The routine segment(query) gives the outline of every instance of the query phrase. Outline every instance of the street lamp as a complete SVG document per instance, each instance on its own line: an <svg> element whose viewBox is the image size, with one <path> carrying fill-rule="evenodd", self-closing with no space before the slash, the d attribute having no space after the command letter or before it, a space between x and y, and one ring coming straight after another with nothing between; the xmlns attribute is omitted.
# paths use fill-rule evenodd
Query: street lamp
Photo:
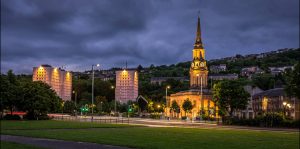
<svg viewBox="0 0 300 149"><path fill-rule="evenodd" d="M168 107L167 100L167 94L168 96L167 92L169 88L170 90L170 86L168 86L170 85L166 86L166 104ZM167 111L164 111L165 115L167 114L165 112Z"/></svg>
<svg viewBox="0 0 300 149"><path fill-rule="evenodd" d="M92 68L92 104L93 105L94 105L94 66L99 67L100 65L101 64L96 64L95 66L93 63ZM94 106L92 106L92 119L91 119L93 122L93 107Z"/></svg>
<svg viewBox="0 0 300 149"><path fill-rule="evenodd" d="M286 109L288 109L288 111L291 107L291 105L289 103L285 102L283 102L283 103L284 117L286 114Z"/></svg>
<svg viewBox="0 0 300 149"><path fill-rule="evenodd" d="M116 115L116 98L114 101L114 112ZM111 88L113 91L115 87L113 86L111 86Z"/></svg>
<svg viewBox="0 0 300 149"><path fill-rule="evenodd" d="M74 95L75 93L75 116L77 116L77 93L74 89L73 92Z"/></svg>
<svg viewBox="0 0 300 149"><path fill-rule="evenodd" d="M102 101L100 102L101 106L101 111L100 111L102 114L102 104L103 102Z"/></svg>
<svg viewBox="0 0 300 149"><path fill-rule="evenodd" d="M285 102L283 102L283 105L286 106L288 104Z"/></svg>
<svg viewBox="0 0 300 149"><path fill-rule="evenodd" d="M62 108L62 120L63 118L63 114L64 104L65 102L63 100L61 104Z"/></svg>

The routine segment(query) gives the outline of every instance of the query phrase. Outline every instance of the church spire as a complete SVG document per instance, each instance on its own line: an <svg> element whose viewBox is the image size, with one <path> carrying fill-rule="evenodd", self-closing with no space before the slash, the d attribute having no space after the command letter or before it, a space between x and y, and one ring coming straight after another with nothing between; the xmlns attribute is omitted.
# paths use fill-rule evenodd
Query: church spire
<svg viewBox="0 0 300 149"><path fill-rule="evenodd" d="M200 21L200 17L198 16L197 31L196 36L196 40L194 46L195 49L199 49L199 48L203 49L203 46L201 38L201 34Z"/></svg>

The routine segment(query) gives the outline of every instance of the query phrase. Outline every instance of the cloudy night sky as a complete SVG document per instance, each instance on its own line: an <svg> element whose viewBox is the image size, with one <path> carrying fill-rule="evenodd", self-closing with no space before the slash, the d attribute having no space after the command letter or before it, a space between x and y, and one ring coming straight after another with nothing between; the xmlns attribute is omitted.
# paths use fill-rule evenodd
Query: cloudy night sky
<svg viewBox="0 0 300 149"><path fill-rule="evenodd" d="M145 67L151 64L157 65L170 64L192 60L192 51L196 33L196 27L198 11L200 11L202 39L208 60L241 54L259 53L284 48L299 48L299 0L189 0L184 1L176 0L99 0L1 0L1 72L5 72L9 69L13 69L17 73L32 73L32 67L42 64L48 64L59 67L66 66L67 70L82 71L90 69L92 64L100 63L103 69L107 69L111 67L124 67L127 60L129 67L135 67L139 64Z"/></svg>

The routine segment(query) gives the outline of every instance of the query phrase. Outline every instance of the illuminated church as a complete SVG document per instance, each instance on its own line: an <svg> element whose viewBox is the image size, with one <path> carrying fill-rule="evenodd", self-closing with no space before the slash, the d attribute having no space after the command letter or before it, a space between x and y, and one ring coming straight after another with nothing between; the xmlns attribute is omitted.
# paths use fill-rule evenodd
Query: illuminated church
<svg viewBox="0 0 300 149"><path fill-rule="evenodd" d="M171 94L167 101L166 116L171 117L179 117L186 116L190 118L195 118L203 114L207 115L211 117L218 117L218 111L217 113L218 108L217 108L212 100L212 95L211 91L207 89L208 75L208 70L205 58L205 50L203 46L201 36L200 19L198 16L197 28L196 39L192 53L193 57L190 68L190 90L184 91L179 92L174 94ZM188 99L193 103L193 109L189 112L185 113L182 107L183 102ZM171 110L172 102L176 101L180 108L180 113L178 114Z"/></svg>

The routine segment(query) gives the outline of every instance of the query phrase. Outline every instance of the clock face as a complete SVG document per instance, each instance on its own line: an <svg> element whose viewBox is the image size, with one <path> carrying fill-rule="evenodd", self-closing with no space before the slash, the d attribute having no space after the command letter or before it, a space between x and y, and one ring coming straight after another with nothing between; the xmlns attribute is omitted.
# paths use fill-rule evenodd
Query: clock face
<svg viewBox="0 0 300 149"><path fill-rule="evenodd" d="M204 63L202 61L200 64L201 67L204 67Z"/></svg>

